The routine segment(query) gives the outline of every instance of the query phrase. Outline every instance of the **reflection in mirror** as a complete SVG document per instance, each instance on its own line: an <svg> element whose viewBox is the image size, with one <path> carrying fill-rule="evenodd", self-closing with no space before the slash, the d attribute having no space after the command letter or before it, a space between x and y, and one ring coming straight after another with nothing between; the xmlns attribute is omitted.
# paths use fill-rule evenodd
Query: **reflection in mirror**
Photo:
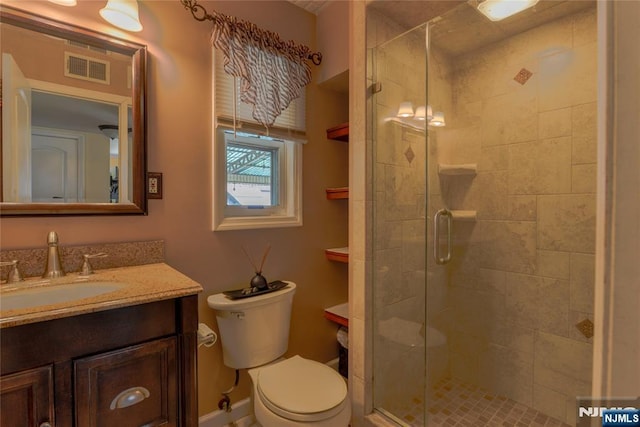
<svg viewBox="0 0 640 427"><path fill-rule="evenodd" d="M2 199L0 215L39 214L79 214L146 213L144 184L145 168L145 70L146 50L144 46L54 21L6 6L0 9L0 35L2 42L2 146L1 154Z"/></svg>

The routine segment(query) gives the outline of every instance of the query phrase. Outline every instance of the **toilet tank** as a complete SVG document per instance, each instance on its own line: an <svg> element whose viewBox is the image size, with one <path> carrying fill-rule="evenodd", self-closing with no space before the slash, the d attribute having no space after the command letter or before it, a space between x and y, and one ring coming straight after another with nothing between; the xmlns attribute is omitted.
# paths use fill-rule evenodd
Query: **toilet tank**
<svg viewBox="0 0 640 427"><path fill-rule="evenodd" d="M209 306L214 310L219 328L221 345L223 350L223 360L226 366L237 369L251 368L265 364L277 359L286 352L288 345L292 302L296 286L294 282L287 282L287 286L277 291L256 296L232 300L224 294L217 294L209 296L207 300Z"/></svg>

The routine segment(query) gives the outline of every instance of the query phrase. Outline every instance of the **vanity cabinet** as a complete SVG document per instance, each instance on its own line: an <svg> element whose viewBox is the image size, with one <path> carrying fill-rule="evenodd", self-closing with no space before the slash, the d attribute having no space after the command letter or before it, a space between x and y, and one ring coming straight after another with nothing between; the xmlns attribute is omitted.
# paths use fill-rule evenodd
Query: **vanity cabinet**
<svg viewBox="0 0 640 427"><path fill-rule="evenodd" d="M53 427L114 427L165 426L194 427L198 426L196 368L197 329L197 295L158 301L4 328L1 334L2 427L46 426L47 421Z"/></svg>
<svg viewBox="0 0 640 427"><path fill-rule="evenodd" d="M74 362L74 377L76 401L75 407L77 426L124 426L163 425L174 426L178 425L177 418L177 378L176 353L177 349L175 336L164 339L80 359Z"/></svg>
<svg viewBox="0 0 640 427"><path fill-rule="evenodd" d="M42 367L31 369L8 375L3 375L0 379L0 426L6 427L23 426L43 426L50 420L54 419L53 390L53 367L50 365Z"/></svg>

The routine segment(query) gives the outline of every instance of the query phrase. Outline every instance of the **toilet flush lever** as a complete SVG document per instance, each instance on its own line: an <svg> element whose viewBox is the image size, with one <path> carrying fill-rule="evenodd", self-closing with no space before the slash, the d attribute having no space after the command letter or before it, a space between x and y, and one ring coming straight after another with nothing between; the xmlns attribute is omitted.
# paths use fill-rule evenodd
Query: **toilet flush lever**
<svg viewBox="0 0 640 427"><path fill-rule="evenodd" d="M218 317L227 318L233 318L242 320L245 316L245 312L243 311L222 311L218 313L217 314Z"/></svg>

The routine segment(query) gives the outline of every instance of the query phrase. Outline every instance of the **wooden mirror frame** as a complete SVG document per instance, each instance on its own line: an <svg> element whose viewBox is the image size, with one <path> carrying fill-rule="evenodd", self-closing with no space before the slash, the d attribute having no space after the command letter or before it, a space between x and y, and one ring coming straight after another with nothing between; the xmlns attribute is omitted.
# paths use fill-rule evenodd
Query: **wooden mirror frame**
<svg viewBox="0 0 640 427"><path fill-rule="evenodd" d="M2 201L2 191L0 191L0 216L99 215L121 215L147 214L146 185L146 79L147 47L143 45L51 19L7 6L0 6L0 22L67 39L76 41L132 56L132 167L132 198L131 203L20 203ZM0 149L0 190L2 187L2 154ZM0 114L3 107L0 101Z"/></svg>

